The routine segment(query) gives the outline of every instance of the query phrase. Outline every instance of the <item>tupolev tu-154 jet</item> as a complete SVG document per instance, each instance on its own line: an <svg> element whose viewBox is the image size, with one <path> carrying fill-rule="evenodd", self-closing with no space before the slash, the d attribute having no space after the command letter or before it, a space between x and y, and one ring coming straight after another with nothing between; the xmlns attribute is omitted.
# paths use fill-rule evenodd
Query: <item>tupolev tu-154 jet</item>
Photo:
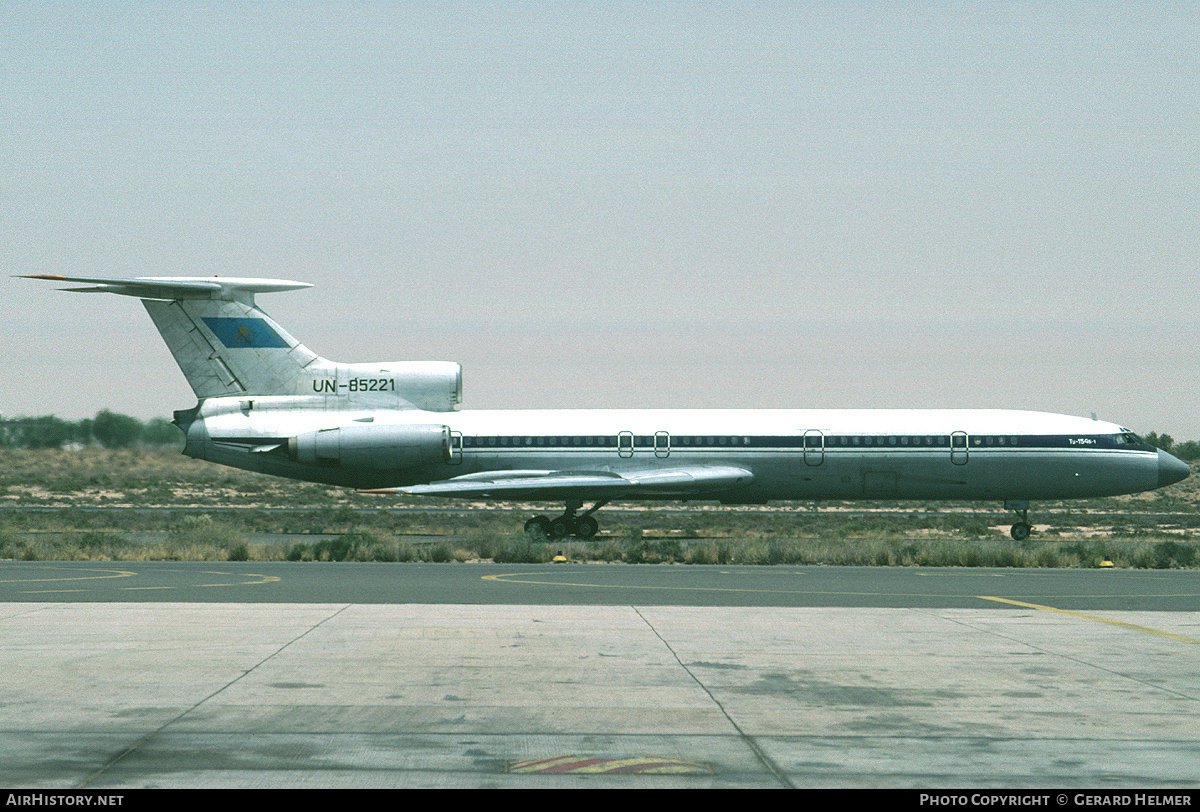
<svg viewBox="0 0 1200 812"><path fill-rule="evenodd" d="M66 290L113 293L140 298L199 400L194 407L174 412L174 422L186 435L184 455L284 477L384 493L564 502L562 515L530 517L524 529L535 536L592 538L599 531L595 511L614 500L714 500L726 504L762 504L772 500L994 500L1020 515L1010 532L1017 541L1030 536L1029 502L1140 493L1187 478L1190 466L1115 423L1049 413L1005 410L820 410L815 409L457 410L462 395L461 366L452 362L335 363L311 352L257 306L255 295L312 287L287 280L215 277L155 277L116 279L36 275L27 277L87 285Z"/></svg>

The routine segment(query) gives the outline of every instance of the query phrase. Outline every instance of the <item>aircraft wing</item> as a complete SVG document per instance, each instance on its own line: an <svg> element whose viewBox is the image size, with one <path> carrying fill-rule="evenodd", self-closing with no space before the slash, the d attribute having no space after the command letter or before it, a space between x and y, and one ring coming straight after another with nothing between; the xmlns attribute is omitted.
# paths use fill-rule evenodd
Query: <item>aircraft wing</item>
<svg viewBox="0 0 1200 812"><path fill-rule="evenodd" d="M659 496L686 498L696 498L752 483L754 477L750 471L738 467L697 465L614 471L499 471L473 474L428 484L363 491L371 493L402 493L427 496L512 498L516 499L553 500L567 498L594 499Z"/></svg>

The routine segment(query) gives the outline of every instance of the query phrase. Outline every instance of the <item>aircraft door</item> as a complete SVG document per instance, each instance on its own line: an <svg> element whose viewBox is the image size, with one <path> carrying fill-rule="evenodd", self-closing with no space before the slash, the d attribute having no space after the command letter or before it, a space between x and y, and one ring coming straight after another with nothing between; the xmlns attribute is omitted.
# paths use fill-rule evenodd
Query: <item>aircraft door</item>
<svg viewBox="0 0 1200 812"><path fill-rule="evenodd" d="M461 432L451 430L449 434L447 452L447 462L452 465L461 464L462 460L462 454L463 440Z"/></svg>
<svg viewBox="0 0 1200 812"><path fill-rule="evenodd" d="M634 436L632 432L627 431L623 431L618 434L618 441L617 446L619 456L625 458L632 457L634 452Z"/></svg>
<svg viewBox="0 0 1200 812"><path fill-rule="evenodd" d="M668 457L670 453L670 437L668 432L663 431L655 432L654 441L654 448L656 457L663 458Z"/></svg>
<svg viewBox="0 0 1200 812"><path fill-rule="evenodd" d="M951 434L951 460L954 464L961 465L965 465L968 461L969 457L968 440L968 435L962 431L956 431Z"/></svg>
<svg viewBox="0 0 1200 812"><path fill-rule="evenodd" d="M824 440L823 433L818 430L807 430L804 434L804 455L805 463L810 466L817 466L822 464L824 459Z"/></svg>

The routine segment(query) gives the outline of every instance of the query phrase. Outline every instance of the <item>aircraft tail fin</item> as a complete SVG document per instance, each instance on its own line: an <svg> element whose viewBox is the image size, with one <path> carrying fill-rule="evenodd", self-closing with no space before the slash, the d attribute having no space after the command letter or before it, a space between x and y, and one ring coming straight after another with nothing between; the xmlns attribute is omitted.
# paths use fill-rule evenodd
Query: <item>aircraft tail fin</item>
<svg viewBox="0 0 1200 812"><path fill-rule="evenodd" d="M433 411L453 411L462 398L461 367L455 362L423 361L336 363L320 357L299 342L255 304L254 294L302 289L312 285L287 280L221 277L155 277L116 279L31 274L23 277L87 285L64 289L75 292L104 292L140 298L198 398L242 395L281 396L301 395L316 399L328 409L357 408L423 409Z"/></svg>
<svg viewBox="0 0 1200 812"><path fill-rule="evenodd" d="M33 275L26 278L89 284L80 288L63 288L73 292L106 292L140 298L198 398L244 394L296 394L306 376L301 373L320 358L293 337L254 303L255 293L303 289L312 285L284 280L217 277L161 277L118 279Z"/></svg>

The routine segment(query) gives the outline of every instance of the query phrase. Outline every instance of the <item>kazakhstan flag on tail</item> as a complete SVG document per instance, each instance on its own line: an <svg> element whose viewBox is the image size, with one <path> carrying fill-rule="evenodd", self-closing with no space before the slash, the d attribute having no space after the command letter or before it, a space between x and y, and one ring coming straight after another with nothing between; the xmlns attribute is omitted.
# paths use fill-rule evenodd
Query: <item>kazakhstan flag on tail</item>
<svg viewBox="0 0 1200 812"><path fill-rule="evenodd" d="M289 348L288 344L261 318L226 318L204 317L203 321L216 337L228 348Z"/></svg>

